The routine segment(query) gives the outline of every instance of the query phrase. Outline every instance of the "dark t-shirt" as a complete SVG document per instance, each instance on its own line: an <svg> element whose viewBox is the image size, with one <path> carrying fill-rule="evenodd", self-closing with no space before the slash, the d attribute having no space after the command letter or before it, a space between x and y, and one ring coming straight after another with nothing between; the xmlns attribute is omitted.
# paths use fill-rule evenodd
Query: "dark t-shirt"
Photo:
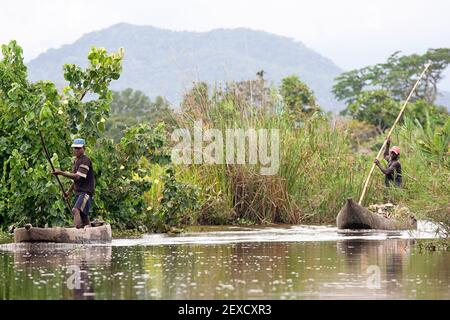
<svg viewBox="0 0 450 320"><path fill-rule="evenodd" d="M72 173L77 174L82 178L77 181L74 181L74 190L75 194L83 193L87 193L92 196L94 195L95 187L95 183L94 172L91 160L85 155L83 155L79 158L75 159L73 164Z"/></svg>
<svg viewBox="0 0 450 320"><path fill-rule="evenodd" d="M386 186L389 186L394 181L396 186L400 187L402 183L402 170L400 162L397 160L389 160L387 169L388 173L385 177L385 182Z"/></svg>

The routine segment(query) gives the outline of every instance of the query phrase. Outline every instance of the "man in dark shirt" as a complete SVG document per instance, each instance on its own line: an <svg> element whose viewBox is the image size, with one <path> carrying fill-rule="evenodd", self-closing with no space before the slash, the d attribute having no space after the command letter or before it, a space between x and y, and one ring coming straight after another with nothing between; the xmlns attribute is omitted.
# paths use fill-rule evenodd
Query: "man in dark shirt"
<svg viewBox="0 0 450 320"><path fill-rule="evenodd" d="M72 145L73 152L76 158L75 158L71 172L65 172L60 170L56 170L52 173L56 175L61 175L74 181L68 192L64 192L64 196L67 198L74 190L75 196L75 204L72 210L72 214L74 219L75 228L82 228L85 226L90 226L89 215L89 210L92 203L95 187L95 178L92 163L88 156L85 155L85 141L82 139L75 139Z"/></svg>
<svg viewBox="0 0 450 320"><path fill-rule="evenodd" d="M387 168L383 168L380 163L378 159L375 159L375 163L379 168L385 175L385 183L388 187L394 183L397 187L401 187L402 183L402 170L401 165L399 160L400 152L400 148L397 146L395 146L389 151L391 140L392 139L388 138L384 153L384 158L388 163Z"/></svg>

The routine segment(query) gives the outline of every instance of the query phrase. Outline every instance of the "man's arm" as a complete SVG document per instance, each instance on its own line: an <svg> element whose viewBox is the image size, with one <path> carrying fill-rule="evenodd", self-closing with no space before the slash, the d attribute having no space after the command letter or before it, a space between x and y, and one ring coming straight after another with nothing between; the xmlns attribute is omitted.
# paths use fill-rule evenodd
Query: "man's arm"
<svg viewBox="0 0 450 320"><path fill-rule="evenodd" d="M389 152L391 140L391 138L387 138L389 139L387 140L383 156L386 161L389 161Z"/></svg>
<svg viewBox="0 0 450 320"><path fill-rule="evenodd" d="M68 178L73 180L76 182L83 178L86 179L87 177L88 172L90 168L90 160L86 158L79 164L79 165L76 170L77 170L76 173L66 172L61 170L57 170L57 169L52 173L56 175L61 175Z"/></svg>
<svg viewBox="0 0 450 320"><path fill-rule="evenodd" d="M66 199L70 196L74 189L75 185L73 182L67 192L63 191L63 195L65 199L66 197Z"/></svg>
<svg viewBox="0 0 450 320"><path fill-rule="evenodd" d="M73 180L75 181L79 181L82 177L77 173L74 174L74 173L67 172L56 169L53 173L53 174L57 175L61 175L68 178Z"/></svg>
<svg viewBox="0 0 450 320"><path fill-rule="evenodd" d="M398 162L393 162L390 166L385 169L383 168L378 160L376 160L375 163L382 172L386 175L392 174L395 170L398 165Z"/></svg>

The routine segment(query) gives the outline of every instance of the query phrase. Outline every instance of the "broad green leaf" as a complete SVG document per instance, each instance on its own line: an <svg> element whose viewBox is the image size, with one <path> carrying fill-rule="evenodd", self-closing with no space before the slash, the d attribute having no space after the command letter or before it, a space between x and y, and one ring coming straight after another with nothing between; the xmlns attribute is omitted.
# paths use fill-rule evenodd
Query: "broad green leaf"
<svg viewBox="0 0 450 320"><path fill-rule="evenodd" d="M41 121L48 119L52 117L52 112L49 106L50 105L46 103L41 109L40 113L39 118Z"/></svg>

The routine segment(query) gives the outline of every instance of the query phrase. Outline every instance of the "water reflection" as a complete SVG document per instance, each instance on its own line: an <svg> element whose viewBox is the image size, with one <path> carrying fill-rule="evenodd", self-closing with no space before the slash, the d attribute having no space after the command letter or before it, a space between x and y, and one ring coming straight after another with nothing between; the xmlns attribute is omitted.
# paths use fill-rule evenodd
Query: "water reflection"
<svg viewBox="0 0 450 320"><path fill-rule="evenodd" d="M13 256L13 260L5 259L6 266L6 271L14 272L14 279L2 279L0 291L0 297L8 298L4 296L11 292L18 292L26 295L27 299L32 299L51 298L56 297L64 299L86 300L93 299L95 295L95 286L92 280L92 276L95 271L91 266L101 265L103 270L107 270L111 263L112 249L110 246L100 247L93 247L87 248L82 246L72 245L44 244L21 244L19 245L9 245L11 251ZM10 287L7 286L9 282Z"/></svg>
<svg viewBox="0 0 450 320"><path fill-rule="evenodd" d="M384 298L391 297L395 297L402 298L401 281L405 277L404 270L408 266L411 253L411 247L414 243L414 240L389 239L384 241L380 241L350 240L338 242L337 250L339 254L345 256L345 260L348 268L348 275L356 275L366 276L366 286L360 287L358 295L362 296L363 291L369 297L375 296ZM376 282L369 282L372 280Z"/></svg>
<svg viewBox="0 0 450 320"><path fill-rule="evenodd" d="M339 241L305 242L258 242L214 244L177 244L142 246L88 246L34 245L23 247L11 247L6 251L0 251L0 298L5 299L303 299L354 298L358 299L375 298L399 299L412 298L449 299L450 286L449 257L447 252L419 253L411 246L414 240L396 239L379 240L343 239ZM368 280L373 275L367 271L374 265L379 269L379 286L371 286ZM67 270L74 267L80 270L79 287L67 286L78 284L69 279L73 272Z"/></svg>

